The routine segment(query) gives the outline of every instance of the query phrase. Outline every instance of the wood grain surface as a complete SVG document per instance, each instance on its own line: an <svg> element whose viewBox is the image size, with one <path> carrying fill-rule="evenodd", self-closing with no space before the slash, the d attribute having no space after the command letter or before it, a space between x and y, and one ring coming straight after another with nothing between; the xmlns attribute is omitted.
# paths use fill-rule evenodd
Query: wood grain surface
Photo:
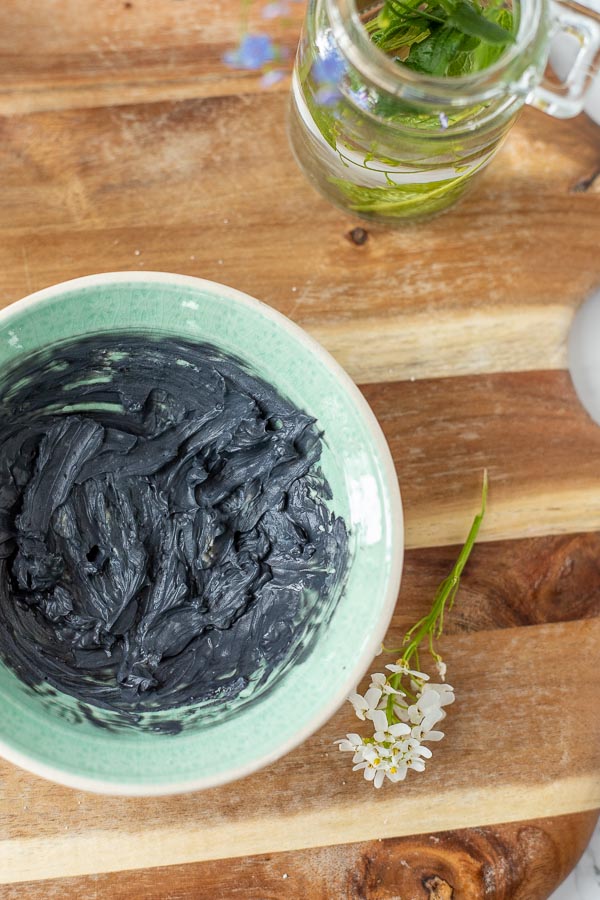
<svg viewBox="0 0 600 900"><path fill-rule="evenodd" d="M285 133L286 95L262 94L6 117L0 121L0 170L3 174L3 195L0 213L0 302L6 303L55 282L91 272L126 269L177 271L223 281L262 299L293 318L322 342L360 383L490 372L557 369L566 365L565 339L575 308L598 283L597 249L600 244L600 179L581 192L573 189L600 166L599 129L584 116L572 123L558 122L528 109L474 192L450 216L396 232L368 226L369 239L360 246L347 237L358 221L327 205L302 177L291 156Z"/></svg>
<svg viewBox="0 0 600 900"><path fill-rule="evenodd" d="M362 389L381 424L395 460L405 507L406 541L408 546L439 546L464 540L480 488L477 473L487 466L495 493L481 530L481 539L514 538L597 528L600 518L600 431L578 403L568 372L557 371L440 379L369 386Z"/></svg>
<svg viewBox="0 0 600 900"><path fill-rule="evenodd" d="M54 786L6 764L0 768L3 789L0 881L55 877L293 849L339 842L381 838L433 829L443 830L537 817L542 809L557 814L599 806L600 723L594 711L600 689L600 670L593 664L600 639L600 593L597 589L600 534L585 534L478 545L464 580L461 603L449 618L443 649L459 698L447 722L448 738L437 749L425 779L409 779L401 790L376 792L350 772L347 758L335 750L332 741L354 726L352 712L343 708L315 737L277 764L237 784L190 796L146 799L103 798ZM397 643L408 623L426 610L432 591L454 555L450 547L442 552L429 549L408 552L402 595L386 642ZM586 740L579 739L584 721ZM552 624L533 624L541 618Z"/></svg>
<svg viewBox="0 0 600 900"><path fill-rule="evenodd" d="M239 0L219 0L218 4L165 0L105 0L83 4L78 0L31 0L26 4L5 0L0 6L0 114L55 109L117 105L125 103L223 95L261 90L260 73L235 71L223 65L222 58L238 41L243 8ZM262 19L256 4L247 4L249 26L255 31L268 29L288 55L288 67L291 63L304 11L304 3L293 3L286 19L267 23Z"/></svg>
<svg viewBox="0 0 600 900"><path fill-rule="evenodd" d="M408 550L401 594L387 641L396 645L407 625L426 610L438 581L446 574L478 503L481 469L488 467L491 485L488 515L442 645L459 696L426 776L377 794L353 775L331 742L355 723L345 708L297 752L238 784L199 794L147 800L101 798L51 785L3 762L0 768L0 898L115 897L353 898L543 900L572 867L584 847L600 807L600 673L596 663L600 641L600 433L579 407L566 371L566 335L576 307L600 281L600 130L584 117L560 123L527 109L476 190L448 216L394 233L369 225L357 240L358 221L332 208L309 187L293 163L285 135L286 81L265 93L256 73L234 72L220 61L239 33L239 0L211 4L177 0L29 0L5 0L0 9L0 307L51 283L94 272L122 269L177 271L222 281L259 297L296 320L326 346L361 385L391 444L405 503ZM291 52L304 6L296 3L276 37ZM269 29L252 8L251 27Z"/></svg>
<svg viewBox="0 0 600 900"><path fill-rule="evenodd" d="M130 900L137 897L146 900L197 900L202 897L223 900L285 900L290 897L311 900L483 900L545 900L554 886L562 881L587 844L597 817L596 813L580 813L572 816L535 820L529 822L367 842L270 855L165 868L21 884L0 888L1 900Z"/></svg>

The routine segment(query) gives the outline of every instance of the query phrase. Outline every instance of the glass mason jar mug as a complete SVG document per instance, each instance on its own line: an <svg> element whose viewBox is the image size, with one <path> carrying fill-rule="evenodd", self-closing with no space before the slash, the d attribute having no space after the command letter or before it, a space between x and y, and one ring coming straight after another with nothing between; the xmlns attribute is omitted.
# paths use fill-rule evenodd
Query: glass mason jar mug
<svg viewBox="0 0 600 900"><path fill-rule="evenodd" d="M514 40L490 67L458 77L431 76L400 65L373 43L364 25L384 5L370 0L310 0L295 64L288 129L293 150L304 173L331 202L363 217L393 224L441 213L460 198L476 176L494 156L525 102L559 118L568 118L581 112L600 45L600 25L590 17L551 0L521 0L513 11L518 22ZM562 84L544 76L553 39L567 33L576 47L569 72Z"/></svg>

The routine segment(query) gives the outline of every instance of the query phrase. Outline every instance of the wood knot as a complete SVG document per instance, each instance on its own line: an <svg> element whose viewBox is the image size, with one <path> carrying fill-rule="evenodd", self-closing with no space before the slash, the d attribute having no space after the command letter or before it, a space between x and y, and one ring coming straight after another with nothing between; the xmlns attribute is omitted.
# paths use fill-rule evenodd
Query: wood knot
<svg viewBox="0 0 600 900"><path fill-rule="evenodd" d="M367 230L361 227L356 227L347 233L346 237L350 240L350 242L358 246L364 245L367 241L369 237L369 234Z"/></svg>
<svg viewBox="0 0 600 900"><path fill-rule="evenodd" d="M570 193L585 193L593 186L600 175L600 166L599 166L589 174L578 181L570 188Z"/></svg>
<svg viewBox="0 0 600 900"><path fill-rule="evenodd" d="M437 875L423 877L422 881L423 885L428 892L428 900L452 900L454 893L453 887L446 881Z"/></svg>

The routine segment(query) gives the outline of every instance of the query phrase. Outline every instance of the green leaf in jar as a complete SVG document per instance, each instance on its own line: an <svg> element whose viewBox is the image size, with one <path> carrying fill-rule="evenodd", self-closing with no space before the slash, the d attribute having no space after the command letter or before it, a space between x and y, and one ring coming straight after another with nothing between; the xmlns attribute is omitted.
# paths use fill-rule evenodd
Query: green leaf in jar
<svg viewBox="0 0 600 900"><path fill-rule="evenodd" d="M410 52L404 64L415 71L438 76L444 76L448 74L448 69L459 54L474 49L473 38L461 32L451 28L442 27L433 32L430 37L418 44L411 46Z"/></svg>
<svg viewBox="0 0 600 900"><path fill-rule="evenodd" d="M464 34L477 38L490 44L499 44L504 46L510 43L514 43L514 38L511 32L498 23L488 18L466 0L459 0L448 19L447 23L459 30Z"/></svg>
<svg viewBox="0 0 600 900"><path fill-rule="evenodd" d="M493 65L499 58L505 50L505 44L493 44L481 41L473 53L473 71L480 71ZM511 32L514 26L513 14L507 9L488 9L484 12L490 20L496 22L507 31Z"/></svg>
<svg viewBox="0 0 600 900"><path fill-rule="evenodd" d="M377 39L373 39L384 52L392 52L399 49L404 46L409 46L420 43L428 37L431 33L428 27L418 24L412 25L401 25L389 29Z"/></svg>
<svg viewBox="0 0 600 900"><path fill-rule="evenodd" d="M364 25L372 40L383 51L395 56L398 63L421 73L443 77L450 76L455 77L483 70L495 62L510 43L514 42L513 34L518 18L518 0L513 0L514 8L510 9L505 5L511 0L406 0L385 0L383 8Z"/></svg>

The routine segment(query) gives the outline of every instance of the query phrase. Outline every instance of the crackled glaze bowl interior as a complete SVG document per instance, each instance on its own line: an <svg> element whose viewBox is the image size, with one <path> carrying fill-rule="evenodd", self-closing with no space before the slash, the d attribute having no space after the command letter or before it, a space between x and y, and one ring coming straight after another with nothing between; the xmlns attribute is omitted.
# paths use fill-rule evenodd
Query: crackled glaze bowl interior
<svg viewBox="0 0 600 900"><path fill-rule="evenodd" d="M319 630L312 651L299 658L271 688L226 716L203 724L201 715L195 728L169 734L118 728L102 728L85 717L71 697L35 691L20 681L10 668L0 662L0 754L35 773L71 786L103 793L138 795L175 793L217 785L243 776L282 756L308 737L332 715L366 670L384 635L397 598L403 557L403 527L400 494L388 446L366 401L337 363L307 334L275 310L227 286L190 277L163 273L124 272L89 276L42 290L0 312L0 374L29 353L78 337L125 331L169 335L211 344L236 357L298 407L315 417L325 437L320 465L332 489L331 507L344 518L350 535L350 560L346 579L327 625Z"/></svg>

